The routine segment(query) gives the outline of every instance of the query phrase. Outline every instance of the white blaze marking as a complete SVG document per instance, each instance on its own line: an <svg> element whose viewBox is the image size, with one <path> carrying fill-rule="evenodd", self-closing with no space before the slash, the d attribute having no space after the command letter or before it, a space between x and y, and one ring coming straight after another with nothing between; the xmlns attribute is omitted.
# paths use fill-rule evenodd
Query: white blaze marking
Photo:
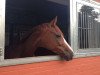
<svg viewBox="0 0 100 75"><path fill-rule="evenodd" d="M70 46L66 41L64 37L62 37L64 41L65 45L66 44L69 50L70 49L73 53L73 50Z"/></svg>

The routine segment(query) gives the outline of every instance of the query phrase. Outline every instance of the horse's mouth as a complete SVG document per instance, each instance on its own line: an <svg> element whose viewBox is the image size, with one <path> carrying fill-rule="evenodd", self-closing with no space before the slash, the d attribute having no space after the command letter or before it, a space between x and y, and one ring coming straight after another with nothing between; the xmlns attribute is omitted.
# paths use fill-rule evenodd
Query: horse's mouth
<svg viewBox="0 0 100 75"><path fill-rule="evenodd" d="M73 51L71 50L66 50L66 49L62 47L57 47L59 48L55 48L55 53L59 54L61 58L62 58L67 61L72 60L74 55Z"/></svg>
<svg viewBox="0 0 100 75"><path fill-rule="evenodd" d="M62 53L60 54L61 58L66 59L64 60L68 61L73 59L73 52L67 52L66 50L66 53Z"/></svg>

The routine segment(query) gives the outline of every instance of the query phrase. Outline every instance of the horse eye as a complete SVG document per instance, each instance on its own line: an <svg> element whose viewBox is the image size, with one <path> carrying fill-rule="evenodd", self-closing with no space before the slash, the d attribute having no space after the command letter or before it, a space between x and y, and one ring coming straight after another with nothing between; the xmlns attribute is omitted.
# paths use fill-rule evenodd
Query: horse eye
<svg viewBox="0 0 100 75"><path fill-rule="evenodd" d="M62 36L60 35L56 35L57 38L60 38Z"/></svg>

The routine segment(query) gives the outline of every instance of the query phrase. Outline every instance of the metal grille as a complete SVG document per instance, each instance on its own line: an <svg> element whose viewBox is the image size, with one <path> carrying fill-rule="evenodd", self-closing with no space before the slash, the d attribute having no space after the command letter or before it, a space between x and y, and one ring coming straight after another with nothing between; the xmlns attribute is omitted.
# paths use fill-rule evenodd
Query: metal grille
<svg viewBox="0 0 100 75"><path fill-rule="evenodd" d="M99 12L96 12L94 8L93 7L85 6L86 5L82 6L79 12L78 13L78 43L79 49L94 48L100 48L100 22L98 20Z"/></svg>

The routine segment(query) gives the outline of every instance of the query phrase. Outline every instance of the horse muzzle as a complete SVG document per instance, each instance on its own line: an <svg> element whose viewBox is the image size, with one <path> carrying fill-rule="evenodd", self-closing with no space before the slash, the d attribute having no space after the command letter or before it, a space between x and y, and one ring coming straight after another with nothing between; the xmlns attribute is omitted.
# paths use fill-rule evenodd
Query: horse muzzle
<svg viewBox="0 0 100 75"><path fill-rule="evenodd" d="M59 55L67 61L72 60L74 55L75 54L71 51L65 50L62 51L64 52Z"/></svg>
<svg viewBox="0 0 100 75"><path fill-rule="evenodd" d="M66 47L62 47L58 46L58 47L53 50L53 51L61 56L61 58L65 59L67 61L72 60L74 55L74 53L72 49L67 49Z"/></svg>

